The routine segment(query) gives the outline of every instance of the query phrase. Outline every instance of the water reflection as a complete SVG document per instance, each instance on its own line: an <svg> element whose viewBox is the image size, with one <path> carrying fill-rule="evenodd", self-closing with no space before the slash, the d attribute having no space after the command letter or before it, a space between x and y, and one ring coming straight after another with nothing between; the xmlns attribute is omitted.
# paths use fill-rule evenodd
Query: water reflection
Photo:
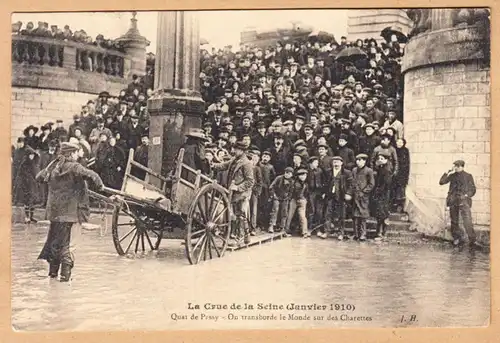
<svg viewBox="0 0 500 343"><path fill-rule="evenodd" d="M489 255L481 252L461 251L435 243L407 245L327 241L315 239L307 240L292 238L228 254L224 257L195 266L188 265L183 248L178 241L165 241L158 253L134 259L121 258L115 253L110 235L101 238L97 232L84 232L77 253L73 281L68 285L46 278L47 266L36 258L45 238L45 230L20 226L13 229L12 246L12 321L15 328L21 330L131 330L263 328L349 327L444 326L472 326L487 325L490 311ZM190 315L193 311L187 309L187 302L202 304L209 302L219 304L241 303L310 304L350 303L356 306L355 316L371 316L373 321L244 321L240 320L196 321L173 321L170 316L174 313ZM401 316L415 315L419 323L401 322ZM228 310L214 310L209 314L227 316ZM272 314L267 309L247 314Z"/></svg>

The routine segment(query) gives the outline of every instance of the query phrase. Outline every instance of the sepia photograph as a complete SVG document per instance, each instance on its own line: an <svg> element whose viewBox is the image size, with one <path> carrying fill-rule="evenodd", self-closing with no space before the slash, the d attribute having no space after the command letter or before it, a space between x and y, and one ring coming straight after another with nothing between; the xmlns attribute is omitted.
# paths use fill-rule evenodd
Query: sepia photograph
<svg viewBox="0 0 500 343"><path fill-rule="evenodd" d="M13 331L227 330L345 328L435 328L488 327L490 323L490 227L491 43L490 8L393 8L351 9L73 12L18 12L11 15L11 103L11 323Z"/></svg>

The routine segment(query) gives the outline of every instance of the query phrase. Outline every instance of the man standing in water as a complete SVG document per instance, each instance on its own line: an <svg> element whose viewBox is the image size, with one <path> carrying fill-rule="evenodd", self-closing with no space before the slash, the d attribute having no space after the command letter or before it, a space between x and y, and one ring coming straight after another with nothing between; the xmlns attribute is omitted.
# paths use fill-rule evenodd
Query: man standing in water
<svg viewBox="0 0 500 343"><path fill-rule="evenodd" d="M476 236L473 225L471 212L472 198L476 194L476 189L473 177L472 175L464 171L465 162L461 160L458 160L453 163L453 167L447 172L443 174L439 182L440 185L444 185L450 183L449 191L446 200L446 205L449 209L451 224L451 232L453 239L453 245L457 246L463 244L463 235L459 226L459 217L462 217L464 227L469 239L469 243L472 247L476 242Z"/></svg>
<svg viewBox="0 0 500 343"><path fill-rule="evenodd" d="M71 229L74 224L81 221L82 216L80 215L82 200L87 191L85 180L91 180L99 190L103 187L103 183L98 174L78 164L80 145L63 141L60 148L60 155L46 168L38 173L37 180L48 183L48 195L46 211L46 216L50 223L50 227L45 244L38 258L49 262L49 274L50 278L56 278L61 267L60 282L69 282L71 275L71 270L75 264L70 249Z"/></svg>

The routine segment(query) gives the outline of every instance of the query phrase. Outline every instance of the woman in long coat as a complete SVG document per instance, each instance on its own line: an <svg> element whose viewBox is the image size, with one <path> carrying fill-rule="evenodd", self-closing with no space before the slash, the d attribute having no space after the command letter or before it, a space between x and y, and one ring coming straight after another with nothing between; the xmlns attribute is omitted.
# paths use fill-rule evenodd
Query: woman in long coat
<svg viewBox="0 0 500 343"><path fill-rule="evenodd" d="M389 156L386 152L382 151L378 153L375 169L376 173L375 180L375 186L373 189L371 196L371 206L372 214L377 220L377 238L381 238L385 235L389 213L391 206L391 191L392 173L387 163Z"/></svg>
<svg viewBox="0 0 500 343"><path fill-rule="evenodd" d="M406 139L398 139L396 142L396 152L399 166L398 171L393 181L393 190L392 197L396 206L396 210L399 212L402 212L406 200L405 191L409 181L410 165L410 156L408 148L406 146Z"/></svg>
<svg viewBox="0 0 500 343"><path fill-rule="evenodd" d="M375 184L374 175L373 170L365 165L369 156L365 154L358 154L356 157L356 167L352 170L353 202L353 221L355 232L355 238L359 238L361 241L366 240L366 219L370 217L370 194Z"/></svg>
<svg viewBox="0 0 500 343"><path fill-rule="evenodd" d="M98 190L103 186L102 181L96 173L84 167L77 162L80 146L76 144L63 142L61 146L60 154L55 162L36 175L37 181L49 183L49 192L46 210L46 215L50 223L50 227L45 244L38 258L49 262L49 274L50 278L56 278L61 266L61 282L69 281L74 262L70 249L71 231L73 224L86 220L80 213L84 200L87 195L86 180L92 180Z"/></svg>
<svg viewBox="0 0 500 343"><path fill-rule="evenodd" d="M101 174L100 175L105 185L111 188L117 189L121 189L126 161L125 153L121 148L116 145L115 137L111 137L109 141L109 145L103 152L103 160L101 161L102 165L100 169Z"/></svg>
<svg viewBox="0 0 500 343"><path fill-rule="evenodd" d="M32 149L36 150L40 148L39 146L40 142L39 137L35 135L37 133L39 129L33 125L29 125L23 132L23 133L25 137L25 144L26 146L30 146Z"/></svg>
<svg viewBox="0 0 500 343"><path fill-rule="evenodd" d="M34 207L39 201L40 195L39 190L39 186L35 179L39 166L39 156L37 152L29 146L24 146L24 139L20 138L18 141L19 147L14 153L12 174L13 179L12 183L13 187L13 204L24 205L26 223L35 222L34 215Z"/></svg>

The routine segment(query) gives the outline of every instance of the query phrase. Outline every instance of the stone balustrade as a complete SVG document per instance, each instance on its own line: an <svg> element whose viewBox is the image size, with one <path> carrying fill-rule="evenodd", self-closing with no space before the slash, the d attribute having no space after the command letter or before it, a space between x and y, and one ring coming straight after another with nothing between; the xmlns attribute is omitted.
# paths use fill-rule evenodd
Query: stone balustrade
<svg viewBox="0 0 500 343"><path fill-rule="evenodd" d="M12 35L12 62L27 65L37 65L64 68L108 75L123 78L127 76L128 72L127 67L129 58L126 54L114 50L106 49L88 44L46 37L41 37L17 35Z"/></svg>

